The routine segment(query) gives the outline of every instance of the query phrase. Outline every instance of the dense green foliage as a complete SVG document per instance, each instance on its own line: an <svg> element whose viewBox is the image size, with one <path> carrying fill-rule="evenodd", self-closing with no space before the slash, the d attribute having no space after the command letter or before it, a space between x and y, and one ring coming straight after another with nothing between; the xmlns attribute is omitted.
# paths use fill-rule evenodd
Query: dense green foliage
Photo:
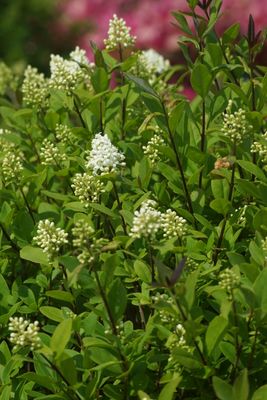
<svg viewBox="0 0 267 400"><path fill-rule="evenodd" d="M94 47L95 65L87 64L79 50L72 53L72 60L53 58L51 77L46 78L29 68L15 90L8 85L0 101L1 128L0 235L0 314L1 332L0 355L0 399L81 399L151 399L167 400L176 399L265 400L267 396L266 374L267 298L267 154L266 121L267 79L266 68L256 65L255 59L263 44L264 35L257 35L251 17L247 37L239 37L239 25L231 26L220 39L215 32L221 1L190 1L189 14L175 13L175 17L185 35L178 39L187 63L185 67L163 65L162 72L146 68L137 51L130 54L118 43L118 55ZM188 75L197 97L190 103L180 92L181 84ZM194 21L193 33L187 22L189 17ZM196 58L191 59L190 46L194 46Z"/></svg>

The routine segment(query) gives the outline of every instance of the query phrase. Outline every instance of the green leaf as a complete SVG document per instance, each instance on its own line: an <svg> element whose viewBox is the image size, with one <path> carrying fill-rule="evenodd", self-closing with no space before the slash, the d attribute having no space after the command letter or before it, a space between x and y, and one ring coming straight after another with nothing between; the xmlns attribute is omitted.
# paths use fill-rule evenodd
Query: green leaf
<svg viewBox="0 0 267 400"><path fill-rule="evenodd" d="M60 322L64 320L65 319L64 316L63 311L55 307L49 306L44 306L39 309L42 314L48 318L53 321Z"/></svg>
<svg viewBox="0 0 267 400"><path fill-rule="evenodd" d="M267 182L267 180L266 176L262 170L256 165L249 161L241 160L237 160L236 162L244 169L254 175L260 180Z"/></svg>
<svg viewBox="0 0 267 400"><path fill-rule="evenodd" d="M249 250L253 260L259 265L262 266L264 265L265 257L264 259L264 254L262 248L258 247L258 245L253 241L251 241L249 245Z"/></svg>
<svg viewBox="0 0 267 400"><path fill-rule="evenodd" d="M205 340L207 348L208 354L211 355L212 353L218 345L223 338L226 331L227 330L228 322L224 317L220 316L215 316L214 318L209 324L206 334Z"/></svg>
<svg viewBox="0 0 267 400"><path fill-rule="evenodd" d="M218 213L224 215L222 216L226 216L231 207L231 202L223 198L216 198L210 202L210 207L215 211Z"/></svg>
<svg viewBox="0 0 267 400"><path fill-rule="evenodd" d="M220 400L236 400L239 398L234 398L233 395L233 393L231 385L221 379L221 378L214 376L212 379L213 387L216 394L219 399Z"/></svg>
<svg viewBox="0 0 267 400"><path fill-rule="evenodd" d="M59 300L71 303L73 303L74 299L73 295L69 292L67 292L60 290L49 290L51 291L46 291L46 296Z"/></svg>
<svg viewBox="0 0 267 400"><path fill-rule="evenodd" d="M151 272L148 266L144 262L140 260L136 260L134 263L134 268L135 272L140 279L144 282L150 284L151 284Z"/></svg>
<svg viewBox="0 0 267 400"><path fill-rule="evenodd" d="M182 349L175 349L173 355L174 359L179 363L186 368L191 370L195 369L199 369L203 368L203 366L200 361L199 361L190 353Z"/></svg>
<svg viewBox="0 0 267 400"><path fill-rule="evenodd" d="M63 321L62 321L56 328L51 338L50 344L51 350L55 353L57 358L62 354L71 336L72 324L72 319L67 319Z"/></svg>
<svg viewBox="0 0 267 400"><path fill-rule="evenodd" d="M126 73L125 76L131 81L140 89L144 92L148 93L153 96L158 98L158 95L154 90L148 83L148 82L143 79L140 78L128 73Z"/></svg>
<svg viewBox="0 0 267 400"><path fill-rule="evenodd" d="M213 80L212 74L210 72L207 66L203 64L198 64L196 65L195 65L192 72L190 81L193 89L203 98L205 98L208 93Z"/></svg>
<svg viewBox="0 0 267 400"><path fill-rule="evenodd" d="M90 203L90 207L95 210L103 214L107 215L112 218L116 218L119 216L116 213L102 204L94 203Z"/></svg>
<svg viewBox="0 0 267 400"><path fill-rule="evenodd" d="M222 39L222 41L224 45L232 42L236 39L239 34L240 28L240 24L238 23L236 23L232 25L227 29L225 31L223 34Z"/></svg>
<svg viewBox="0 0 267 400"><path fill-rule="evenodd" d="M260 272L260 273L255 281L253 286L257 301L258 305L264 313L267 313L267 289L266 291L267 283L267 267Z"/></svg>
<svg viewBox="0 0 267 400"><path fill-rule="evenodd" d="M195 296L195 289L199 273L199 271L195 271L189 274L186 280L185 287L185 298L188 308L188 310L189 312L192 307L194 302Z"/></svg>
<svg viewBox="0 0 267 400"><path fill-rule="evenodd" d="M267 385L264 385L262 386L255 391L252 397L252 400L266 400L267 398Z"/></svg>
<svg viewBox="0 0 267 400"><path fill-rule="evenodd" d="M182 379L182 377L176 373L174 373L174 375L170 382L169 382L164 386L159 395L158 400L172 400L177 387L181 381Z"/></svg>
<svg viewBox="0 0 267 400"><path fill-rule="evenodd" d="M108 89L109 85L109 77L105 69L104 68L98 67L97 69L96 67L91 75L91 81L94 89L96 93L100 93L105 91Z"/></svg>
<svg viewBox="0 0 267 400"><path fill-rule="evenodd" d="M20 257L23 259L36 263L44 265L49 265L49 261L47 255L39 248L28 245L27 245L20 250Z"/></svg>
<svg viewBox="0 0 267 400"><path fill-rule="evenodd" d="M256 230L263 234L263 236L267 236L267 210L266 208L258 211L255 215L253 221L253 225Z"/></svg>
<svg viewBox="0 0 267 400"><path fill-rule="evenodd" d="M240 373L238 377L236 379L234 383L233 390L233 395L234 399L243 400L247 400L249 395L249 390L248 373L247 369L243 369Z"/></svg>
<svg viewBox="0 0 267 400"><path fill-rule="evenodd" d="M122 316L126 308L127 304L127 291L119 278L118 278L113 281L113 282L107 296L108 303L112 313L113 317L116 321L120 319Z"/></svg>
<svg viewBox="0 0 267 400"><path fill-rule="evenodd" d="M49 376L45 375L39 375L35 373L31 372L27 372L19 376L19 379L21 379L34 382L43 387L51 391L55 391L56 389L55 383Z"/></svg>

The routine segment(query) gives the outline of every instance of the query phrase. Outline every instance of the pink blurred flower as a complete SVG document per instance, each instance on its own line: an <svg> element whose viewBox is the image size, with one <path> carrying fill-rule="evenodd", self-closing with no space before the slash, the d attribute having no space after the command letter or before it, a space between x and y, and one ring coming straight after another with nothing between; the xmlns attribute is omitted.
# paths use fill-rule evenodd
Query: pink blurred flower
<svg viewBox="0 0 267 400"><path fill-rule="evenodd" d="M137 47L146 48L152 48L166 55L173 53L178 50L177 44L177 40L179 32L171 23L175 21L171 14L171 11L184 10L188 10L187 0L112 0L108 1L104 0L65 0L62 6L62 12L61 25L63 30L75 23L85 22L88 27L87 31L80 39L78 44L90 52L89 40L93 40L100 46L102 46L103 40L107 34L109 21L115 13L126 20L127 24L132 27L132 34L137 36ZM246 34L249 14L253 14L257 31L265 27L267 19L267 4L261 0L223 0L223 4L222 9L223 15L218 24L218 30L221 31L227 28L231 24L240 21L242 32Z"/></svg>

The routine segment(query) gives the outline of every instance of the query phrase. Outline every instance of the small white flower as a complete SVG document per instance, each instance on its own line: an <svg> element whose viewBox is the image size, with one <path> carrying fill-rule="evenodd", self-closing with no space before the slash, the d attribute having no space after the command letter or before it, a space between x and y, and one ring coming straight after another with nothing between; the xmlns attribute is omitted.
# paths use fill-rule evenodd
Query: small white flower
<svg viewBox="0 0 267 400"><path fill-rule="evenodd" d="M101 193L104 192L104 184L100 181L98 177L89 173L77 173L73 179L73 184L71 185L74 190L75 196L77 196L82 203L88 208L91 202L97 202Z"/></svg>
<svg viewBox="0 0 267 400"><path fill-rule="evenodd" d="M163 56L153 49L149 49L142 52L139 57L140 62L142 62L146 67L149 72L152 73L160 74L169 69L170 65L170 61L166 59L165 60Z"/></svg>
<svg viewBox="0 0 267 400"><path fill-rule="evenodd" d="M72 230L72 233L74 237L73 242L73 246L80 248L85 247L89 244L90 240L90 236L94 233L94 230L90 224L86 221L82 219L79 219L75 224L75 225Z"/></svg>
<svg viewBox="0 0 267 400"><path fill-rule="evenodd" d="M48 83L46 78L45 78L43 73L39 73L37 69L32 67L29 65L26 69L24 73L24 79L22 84L22 88L23 102L26 106L39 109L44 108L48 106L48 94L49 96L48 87Z"/></svg>
<svg viewBox="0 0 267 400"><path fill-rule="evenodd" d="M131 28L127 27L126 23L122 18L118 18L116 14L114 14L112 19L109 22L108 38L104 39L104 43L107 50L113 50L118 48L119 47L125 48L133 46L135 44L136 38L135 36L131 36L130 33Z"/></svg>
<svg viewBox="0 0 267 400"><path fill-rule="evenodd" d="M223 134L231 139L231 141L241 143L251 132L253 128L248 122L246 118L246 114L244 109L239 108L236 112L232 112L233 101L229 100L223 120L223 124L222 131Z"/></svg>
<svg viewBox="0 0 267 400"><path fill-rule="evenodd" d="M44 165L59 165L59 163L65 160L66 160L66 155L61 153L58 147L53 142L46 138L43 141L42 146L40 150L40 154L41 164Z"/></svg>
<svg viewBox="0 0 267 400"><path fill-rule="evenodd" d="M131 229L130 236L134 238L149 237L154 238L157 233L161 227L161 212L156 209L156 202L152 200L148 200L144 202L139 211L135 211L133 221L133 225Z"/></svg>
<svg viewBox="0 0 267 400"><path fill-rule="evenodd" d="M26 320L22 317L11 317L9 320L8 330L11 331L10 335L10 339L11 343L15 344L14 349L25 346L29 346L32 351L41 347L41 341L38 335L39 329L39 323L37 320L30 324L30 321Z"/></svg>
<svg viewBox="0 0 267 400"><path fill-rule="evenodd" d="M150 160L152 165L155 165L158 160L159 162L160 157L159 152L159 147L164 144L164 141L160 134L155 134L148 142L146 146L143 146L144 154L147 155Z"/></svg>
<svg viewBox="0 0 267 400"><path fill-rule="evenodd" d="M167 238L181 237L184 236L187 230L187 223L185 219L177 215L175 211L168 209L166 212L161 214L161 226L164 232L163 236Z"/></svg>
<svg viewBox="0 0 267 400"><path fill-rule="evenodd" d="M69 140L72 135L72 133L71 128L66 125L62 124L56 124L55 129L55 135L57 139L58 140L63 143L65 143Z"/></svg>
<svg viewBox="0 0 267 400"><path fill-rule="evenodd" d="M97 133L92 141L92 148L87 158L86 168L91 169L94 175L102 175L113 172L117 172L118 168L125 166L124 158L125 159L123 154L119 152L117 148L113 145L106 134L102 135L101 133Z"/></svg>
<svg viewBox="0 0 267 400"><path fill-rule="evenodd" d="M68 234L64 230L55 226L54 222L47 219L39 221L37 228L37 235L33 238L33 242L43 249L43 250L47 255L49 259L53 259L53 258L59 251L61 246L69 242L67 241Z"/></svg>

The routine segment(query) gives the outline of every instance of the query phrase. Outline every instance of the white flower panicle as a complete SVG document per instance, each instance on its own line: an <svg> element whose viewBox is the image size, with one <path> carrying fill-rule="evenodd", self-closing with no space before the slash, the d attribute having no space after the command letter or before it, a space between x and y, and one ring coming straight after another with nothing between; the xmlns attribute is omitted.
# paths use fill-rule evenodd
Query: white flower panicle
<svg viewBox="0 0 267 400"><path fill-rule="evenodd" d="M44 108L48 106L48 83L43 73L39 73L37 69L29 65L26 69L24 73L24 79L22 84L22 88L23 102L26 106L38 109Z"/></svg>
<svg viewBox="0 0 267 400"><path fill-rule="evenodd" d="M55 256L56 256L59 251L61 246L68 243L67 239L68 235L63 229L56 227L54 222L46 219L39 221L37 228L37 234L33 237L33 242L43 249L43 250L47 255L50 260Z"/></svg>
<svg viewBox="0 0 267 400"><path fill-rule="evenodd" d="M231 141L240 143L251 133L253 128L248 122L246 118L246 111L241 108L234 112L232 112L233 101L229 100L224 116L223 121L222 133L231 139Z"/></svg>
<svg viewBox="0 0 267 400"><path fill-rule="evenodd" d="M139 60L145 67L150 74L160 74L164 72L169 69L170 65L170 61L166 59L165 60L163 56L153 49L147 49L149 50L142 51L142 52L139 57Z"/></svg>
<svg viewBox="0 0 267 400"><path fill-rule="evenodd" d="M8 328L10 332L10 339L11 343L15 344L14 348L15 350L21 347L29 346L32 351L37 349L41 347L41 341L38 335L39 329L39 323L37 320L30 324L30 321L26 320L22 317L10 317Z"/></svg>
<svg viewBox="0 0 267 400"><path fill-rule="evenodd" d="M86 221L82 219L79 219L75 224L75 225L72 230L72 234L74 237L73 242L73 246L76 247L83 248L81 247L89 246L88 245L90 241L90 237L94 232L94 230L92 226Z"/></svg>
<svg viewBox="0 0 267 400"><path fill-rule="evenodd" d="M43 141L42 146L40 150L40 154L41 164L44 165L59 165L59 163L66 160L67 159L66 155L61 153L58 147L53 142L46 138Z"/></svg>
<svg viewBox="0 0 267 400"><path fill-rule="evenodd" d="M109 173L117 172L119 167L125 166L125 158L123 154L119 152L117 148L113 145L106 134L97 133L92 141L92 148L88 155L87 160L86 168L91 169L94 175L103 175Z"/></svg>
<svg viewBox="0 0 267 400"><path fill-rule="evenodd" d="M4 62L0 62L0 95L4 95L6 92L8 88L10 88L14 90L16 88L17 80L14 75L13 72L10 67L7 66Z"/></svg>
<svg viewBox="0 0 267 400"><path fill-rule="evenodd" d="M55 135L58 141L63 142L61 143L66 143L70 139L72 135L72 131L70 127L66 125L57 123L55 127Z"/></svg>
<svg viewBox="0 0 267 400"><path fill-rule="evenodd" d="M104 39L104 43L107 50L111 51L118 48L118 47L125 48L130 47L134 45L136 40L136 37L131 35L130 32L131 28L127 26L125 20L121 18L118 18L116 14L114 14L112 19L109 22L108 38Z"/></svg>
<svg viewBox="0 0 267 400"><path fill-rule="evenodd" d="M89 173L77 173L74 177L72 186L74 193L85 206L87 208L91 202L97 202L101 193L104 192L104 185L97 176L93 175Z"/></svg>
<svg viewBox="0 0 267 400"><path fill-rule="evenodd" d="M158 308L157 308L161 322L165 324L169 324L173 325L175 323L175 319L174 314L169 311L174 307L174 299L165 293L162 293L156 292L156 294L152 296L152 300L154 301L156 308L158 305ZM161 307L160 303L167 303L169 307Z"/></svg>
<svg viewBox="0 0 267 400"><path fill-rule="evenodd" d="M259 141L254 141L252 145L251 146L251 152L253 153L257 153L264 164L267 164L267 130L259 139ZM264 165L264 169L266 169L267 167L266 165Z"/></svg>
<svg viewBox="0 0 267 400"><path fill-rule="evenodd" d="M156 209L156 202L152 200L146 200L142 205L139 210L140 211L135 211L133 221L133 225L131 229L130 236L134 238L149 237L153 239L161 227L161 212Z"/></svg>
<svg viewBox="0 0 267 400"><path fill-rule="evenodd" d="M89 67L91 67L86 56L86 52L77 46L69 55L71 59L69 60L57 55L52 54L50 60L50 68L51 74L49 82L49 86L56 89L65 90L69 94L76 89L78 85L82 82L86 83L89 78L87 70L80 65L86 65Z"/></svg>
<svg viewBox="0 0 267 400"><path fill-rule="evenodd" d="M146 146L143 146L144 153L150 160L152 165L155 165L157 161L159 161L160 158L159 153L159 147L164 144L164 141L160 134L155 134L148 142Z"/></svg>
<svg viewBox="0 0 267 400"><path fill-rule="evenodd" d="M238 276L236 272L235 272L231 269L228 268L226 269L220 273L219 278L219 286L224 289L229 293L235 288L238 287L240 281L240 277Z"/></svg>
<svg viewBox="0 0 267 400"><path fill-rule="evenodd" d="M177 215L175 211L168 209L166 212L161 214L161 227L164 233L163 232L163 237L171 239L169 238L181 237L185 235L187 231L187 221L183 218Z"/></svg>
<svg viewBox="0 0 267 400"><path fill-rule="evenodd" d="M11 147L11 148L4 153L3 157L0 161L1 168L1 172L4 179L7 182L14 180L18 181L21 175L21 173L23 169L23 156L21 152L16 149Z"/></svg>

